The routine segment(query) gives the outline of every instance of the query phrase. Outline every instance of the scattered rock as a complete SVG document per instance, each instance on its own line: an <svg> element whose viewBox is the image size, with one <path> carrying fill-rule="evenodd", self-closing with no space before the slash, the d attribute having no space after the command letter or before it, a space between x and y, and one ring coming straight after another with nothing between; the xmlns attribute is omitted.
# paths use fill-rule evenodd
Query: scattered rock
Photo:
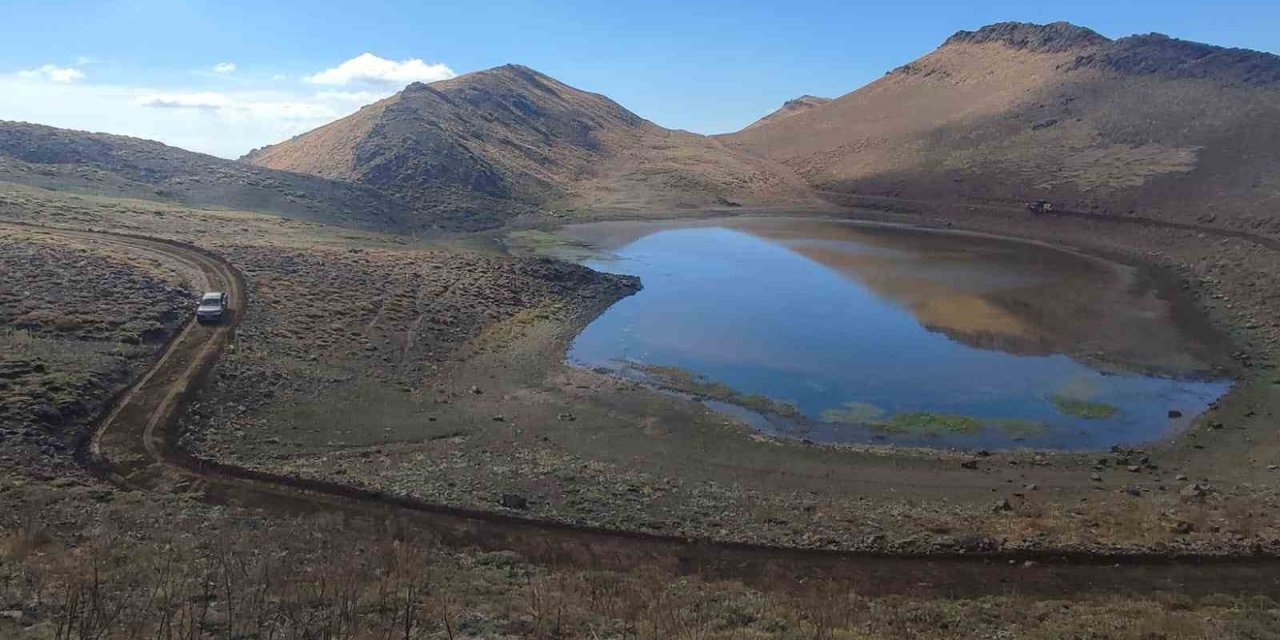
<svg viewBox="0 0 1280 640"><path fill-rule="evenodd" d="M978 469L978 460L967 460L962 462L960 466L965 469L975 470Z"/></svg>
<svg viewBox="0 0 1280 640"><path fill-rule="evenodd" d="M1090 480L1091 480L1095 482L1101 482L1102 478L1100 474L1095 472L1090 474Z"/></svg>
<svg viewBox="0 0 1280 640"><path fill-rule="evenodd" d="M500 505L508 509L523 510L528 509L528 500L523 496L516 494L507 493L502 495L500 499Z"/></svg>
<svg viewBox="0 0 1280 640"><path fill-rule="evenodd" d="M557 416L558 421L562 421L571 422L576 420L576 417L571 413L562 413Z"/></svg>
<svg viewBox="0 0 1280 640"><path fill-rule="evenodd" d="M1013 511L1013 506L1007 498L997 501L993 508L992 507L993 512L1004 512Z"/></svg>
<svg viewBox="0 0 1280 640"><path fill-rule="evenodd" d="M502 415L496 415L494 416L493 416L492 420L496 422L504 422L506 418Z"/></svg>
<svg viewBox="0 0 1280 640"><path fill-rule="evenodd" d="M1188 522L1179 520L1171 525L1170 530L1173 533L1183 535L1188 534L1194 531L1194 526Z"/></svg>
<svg viewBox="0 0 1280 640"><path fill-rule="evenodd" d="M1217 490L1209 483L1201 481L1190 484L1185 487L1180 491L1180 495L1183 499L1194 500L1202 500Z"/></svg>

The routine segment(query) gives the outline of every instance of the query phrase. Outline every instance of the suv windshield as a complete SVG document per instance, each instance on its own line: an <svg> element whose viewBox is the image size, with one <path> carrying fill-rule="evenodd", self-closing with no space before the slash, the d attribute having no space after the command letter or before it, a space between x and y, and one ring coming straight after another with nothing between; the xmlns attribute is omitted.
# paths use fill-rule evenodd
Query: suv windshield
<svg viewBox="0 0 1280 640"><path fill-rule="evenodd" d="M220 301L220 295L207 295L202 298L201 303L203 305L209 305L218 304Z"/></svg>

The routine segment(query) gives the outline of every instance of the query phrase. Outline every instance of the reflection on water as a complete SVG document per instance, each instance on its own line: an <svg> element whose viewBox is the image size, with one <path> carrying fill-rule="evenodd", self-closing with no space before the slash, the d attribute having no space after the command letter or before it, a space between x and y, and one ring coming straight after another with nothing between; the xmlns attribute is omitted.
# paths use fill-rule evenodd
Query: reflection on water
<svg viewBox="0 0 1280 640"><path fill-rule="evenodd" d="M605 368L707 397L718 409L734 413L764 431L822 442L885 442L939 446L1089 449L1152 441L1179 429L1228 389L1228 381L1212 378L1211 349L1195 339L1133 269L1074 254L990 238L773 218L677 224L603 223L568 227L561 236L598 249L585 263L596 269L641 276L643 291L612 306L577 337L569 353L571 363Z"/></svg>

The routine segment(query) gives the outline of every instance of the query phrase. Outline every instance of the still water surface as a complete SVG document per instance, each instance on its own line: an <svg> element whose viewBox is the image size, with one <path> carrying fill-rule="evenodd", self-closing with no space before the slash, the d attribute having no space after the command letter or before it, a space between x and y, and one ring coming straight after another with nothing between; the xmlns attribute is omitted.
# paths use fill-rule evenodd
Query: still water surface
<svg viewBox="0 0 1280 640"><path fill-rule="evenodd" d="M945 447L1095 449L1154 441L1175 433L1230 387L1211 363L1211 347L1178 321L1170 305L1134 269L1046 247L982 237L852 225L844 222L769 218L677 223L601 223L570 226L559 232L583 263L597 270L640 276L644 290L615 304L577 336L569 352L569 362L692 392L713 406L772 434L830 443L888 443Z"/></svg>

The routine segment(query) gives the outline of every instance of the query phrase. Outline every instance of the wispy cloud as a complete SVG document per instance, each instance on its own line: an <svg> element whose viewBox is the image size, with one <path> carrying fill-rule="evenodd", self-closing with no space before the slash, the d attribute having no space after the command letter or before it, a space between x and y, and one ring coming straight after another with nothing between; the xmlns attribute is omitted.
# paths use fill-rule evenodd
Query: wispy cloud
<svg viewBox="0 0 1280 640"><path fill-rule="evenodd" d="M208 92L199 92L195 93L178 93L145 95L136 100L136 104L146 107L169 108L209 109L214 110L228 107L233 104L230 98L223 94Z"/></svg>
<svg viewBox="0 0 1280 640"><path fill-rule="evenodd" d="M308 83L339 86L354 84L403 85L412 82L432 82L455 77L457 74L447 66L441 63L429 64L418 58L401 61L396 61L382 58L371 53L365 53L342 63L335 67L324 70L305 78Z"/></svg>
<svg viewBox="0 0 1280 640"><path fill-rule="evenodd" d="M213 72L220 74L230 74L236 71L237 65L232 62L222 62L213 67Z"/></svg>
<svg viewBox="0 0 1280 640"><path fill-rule="evenodd" d="M341 116L353 105L359 106L364 98L356 94L343 95L325 91L312 96L281 100L282 96L246 95L209 92L152 94L141 96L134 101L139 106L154 108L236 112L252 117L285 121L306 121L331 119Z"/></svg>
<svg viewBox="0 0 1280 640"><path fill-rule="evenodd" d="M40 80L64 84L74 83L84 79L86 75L79 70L71 67L59 67L50 63L34 69L19 71L17 75L22 78L30 80Z"/></svg>
<svg viewBox="0 0 1280 640"><path fill-rule="evenodd" d="M174 85L107 84L74 68L49 65L23 71L0 72L0 119L26 121L68 128L98 131L157 140L194 151L235 158L256 147L274 143L338 119L391 94L414 80L435 80L456 75L444 65L428 65L419 60L370 65L360 57L354 66L347 63L315 75L324 77L310 86L293 82L298 76L259 76L239 71L220 73L211 66Z"/></svg>

